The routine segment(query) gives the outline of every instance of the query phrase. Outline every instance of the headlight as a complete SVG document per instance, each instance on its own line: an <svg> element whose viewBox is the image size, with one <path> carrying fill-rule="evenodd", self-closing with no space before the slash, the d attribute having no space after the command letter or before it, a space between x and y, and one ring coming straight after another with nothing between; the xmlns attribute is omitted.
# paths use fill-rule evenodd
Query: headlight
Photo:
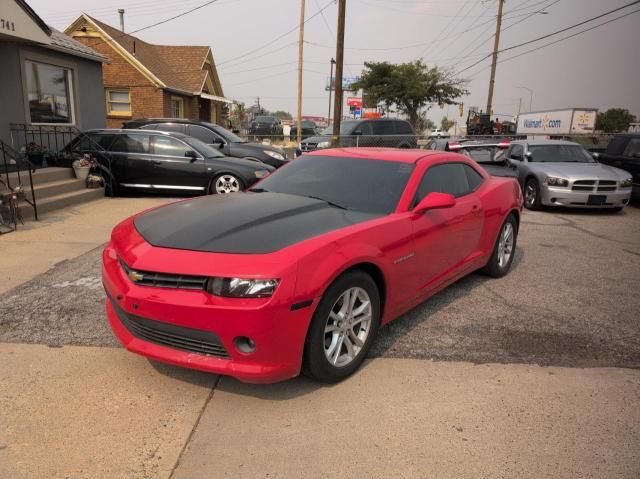
<svg viewBox="0 0 640 479"><path fill-rule="evenodd" d="M208 280L207 285L207 291L211 294L222 297L243 298L259 298L272 296L276 288L279 283L279 279L254 279L232 278L213 277Z"/></svg>
<svg viewBox="0 0 640 479"><path fill-rule="evenodd" d="M568 186L569 182L567 179L549 176L545 178L544 183L549 186L557 186L564 187Z"/></svg>
<svg viewBox="0 0 640 479"><path fill-rule="evenodd" d="M322 141L317 144L317 147L318 149L327 148L330 146L330 142L328 141Z"/></svg>
<svg viewBox="0 0 640 479"><path fill-rule="evenodd" d="M621 182L620 185L621 188L627 188L632 186L632 178L630 177Z"/></svg>
<svg viewBox="0 0 640 479"><path fill-rule="evenodd" d="M254 172L256 178L263 178L269 175L270 173L269 171L263 170L259 170Z"/></svg>
<svg viewBox="0 0 640 479"><path fill-rule="evenodd" d="M264 153L269 156L278 160L283 161L284 161L284 156L281 154L277 152L269 150L263 150Z"/></svg>

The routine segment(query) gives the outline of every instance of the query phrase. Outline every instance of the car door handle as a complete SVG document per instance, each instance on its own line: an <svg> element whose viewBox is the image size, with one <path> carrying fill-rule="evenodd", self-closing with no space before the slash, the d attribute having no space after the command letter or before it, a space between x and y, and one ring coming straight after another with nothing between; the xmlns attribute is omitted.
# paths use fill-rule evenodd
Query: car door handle
<svg viewBox="0 0 640 479"><path fill-rule="evenodd" d="M157 166L162 165L162 161L156 160L152 160L152 164Z"/></svg>

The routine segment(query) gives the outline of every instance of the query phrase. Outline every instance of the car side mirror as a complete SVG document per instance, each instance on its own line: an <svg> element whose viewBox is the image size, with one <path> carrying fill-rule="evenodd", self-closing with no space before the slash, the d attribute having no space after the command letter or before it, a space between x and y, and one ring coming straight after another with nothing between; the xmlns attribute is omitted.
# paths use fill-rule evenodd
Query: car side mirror
<svg viewBox="0 0 640 479"><path fill-rule="evenodd" d="M599 160L600 158L600 153L596 152L591 152L591 155L595 160Z"/></svg>
<svg viewBox="0 0 640 479"><path fill-rule="evenodd" d="M640 160L640 152L637 152L632 155L635 158L639 158Z"/></svg>
<svg viewBox="0 0 640 479"><path fill-rule="evenodd" d="M431 192L424 197L412 211L416 214L422 214L429 210L438 209L450 208L456 205L456 199L453 195L439 192Z"/></svg>
<svg viewBox="0 0 640 479"><path fill-rule="evenodd" d="M197 160L198 156L196 152L192 150L190 150L185 152L185 157L187 157L191 159L191 162Z"/></svg>

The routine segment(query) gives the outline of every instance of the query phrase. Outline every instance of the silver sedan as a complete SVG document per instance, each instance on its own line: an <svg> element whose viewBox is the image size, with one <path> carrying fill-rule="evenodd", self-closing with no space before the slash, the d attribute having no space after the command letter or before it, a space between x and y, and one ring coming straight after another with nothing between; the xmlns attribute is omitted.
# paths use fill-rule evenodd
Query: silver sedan
<svg viewBox="0 0 640 479"><path fill-rule="evenodd" d="M630 201L632 181L631 175L626 171L599 163L578 143L555 140L525 140L512 142L506 154L509 162L517 169L519 182L523 190L526 208L537 211L545 206L563 206L581 208L606 208L621 211Z"/></svg>

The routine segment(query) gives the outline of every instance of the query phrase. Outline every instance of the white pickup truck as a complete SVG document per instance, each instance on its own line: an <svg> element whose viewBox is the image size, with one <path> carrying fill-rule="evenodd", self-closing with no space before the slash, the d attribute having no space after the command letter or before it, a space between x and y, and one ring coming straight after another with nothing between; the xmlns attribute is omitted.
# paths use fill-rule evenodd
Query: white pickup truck
<svg viewBox="0 0 640 479"><path fill-rule="evenodd" d="M436 128L436 129L430 131L429 135L427 136L430 138L448 138L451 136L448 132L441 129L440 128Z"/></svg>

